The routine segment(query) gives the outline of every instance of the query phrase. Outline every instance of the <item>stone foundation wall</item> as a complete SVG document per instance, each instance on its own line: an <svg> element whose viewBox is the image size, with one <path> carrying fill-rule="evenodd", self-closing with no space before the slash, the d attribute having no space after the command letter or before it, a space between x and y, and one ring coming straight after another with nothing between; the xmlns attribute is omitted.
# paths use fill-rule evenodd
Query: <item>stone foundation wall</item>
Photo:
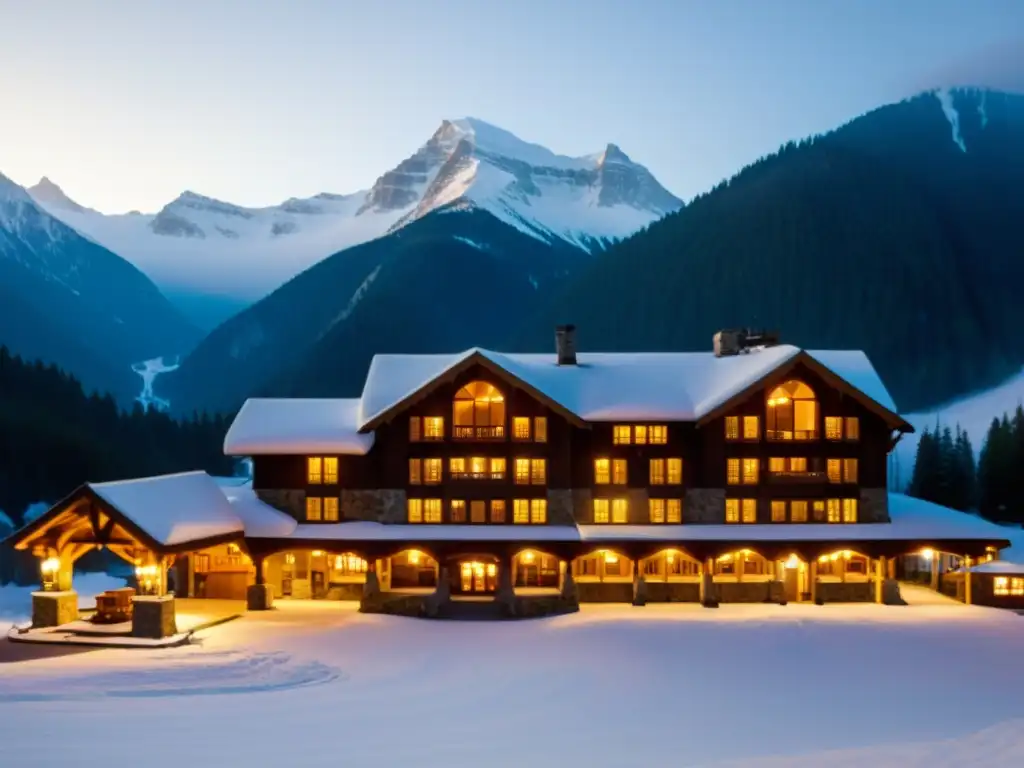
<svg viewBox="0 0 1024 768"><path fill-rule="evenodd" d="M887 523L891 521L888 509L888 494L885 489L861 488L858 514L858 523Z"/></svg>
<svg viewBox="0 0 1024 768"><path fill-rule="evenodd" d="M698 582L688 583L681 583L646 581L646 602L699 602L700 594L700 586Z"/></svg>
<svg viewBox="0 0 1024 768"><path fill-rule="evenodd" d="M79 619L78 600L78 594L73 591L64 591L60 592L36 592L32 594L32 628L56 627Z"/></svg>
<svg viewBox="0 0 1024 768"><path fill-rule="evenodd" d="M715 582L718 600L722 603L751 603L776 602L777 595L773 594L772 581L765 581L755 582Z"/></svg>
<svg viewBox="0 0 1024 768"><path fill-rule="evenodd" d="M874 602L874 586L872 582L819 582L816 588L816 598L824 603L835 602Z"/></svg>
<svg viewBox="0 0 1024 768"><path fill-rule="evenodd" d="M301 490L273 489L259 489L255 491L258 498L265 503L299 520L304 520L306 515L305 502L305 491Z"/></svg>
<svg viewBox="0 0 1024 768"><path fill-rule="evenodd" d="M593 520L592 491L589 489L578 488L571 491L574 518L577 524L592 524Z"/></svg>
<svg viewBox="0 0 1024 768"><path fill-rule="evenodd" d="M688 524L725 524L725 490L714 488L690 488L686 490L683 506L683 523Z"/></svg>
<svg viewBox="0 0 1024 768"><path fill-rule="evenodd" d="M408 516L405 490L385 489L379 490L342 490L340 500L340 512L342 520L349 521L356 520L395 524L407 522Z"/></svg>

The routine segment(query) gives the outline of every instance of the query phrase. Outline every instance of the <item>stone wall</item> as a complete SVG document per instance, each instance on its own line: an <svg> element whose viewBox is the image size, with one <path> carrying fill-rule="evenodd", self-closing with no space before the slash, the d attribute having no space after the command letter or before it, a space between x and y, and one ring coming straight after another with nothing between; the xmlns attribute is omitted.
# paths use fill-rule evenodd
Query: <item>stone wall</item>
<svg viewBox="0 0 1024 768"><path fill-rule="evenodd" d="M683 508L683 522L687 524L697 523L714 524L725 524L725 490L716 488L687 488Z"/></svg>
<svg viewBox="0 0 1024 768"><path fill-rule="evenodd" d="M861 582L825 582L819 581L816 587L816 598L823 603L838 602L874 602L874 586L871 581Z"/></svg>
<svg viewBox="0 0 1024 768"><path fill-rule="evenodd" d="M571 491L574 518L577 524L591 524L593 521L593 508L592 501L593 495L591 489L587 488L576 488Z"/></svg>
<svg viewBox="0 0 1024 768"><path fill-rule="evenodd" d="M721 603L748 603L777 602L777 597L772 587L772 581L752 581L748 582L715 582L718 598Z"/></svg>
<svg viewBox="0 0 1024 768"><path fill-rule="evenodd" d="M547 516L549 525L575 525L573 491L568 489L548 489L548 495Z"/></svg>
<svg viewBox="0 0 1024 768"><path fill-rule="evenodd" d="M342 520L349 521L355 520L385 523L406 523L408 516L405 490L380 489L376 490L341 490L340 511Z"/></svg>
<svg viewBox="0 0 1024 768"><path fill-rule="evenodd" d="M579 602L612 602L633 603L633 582L581 582L577 580L576 585L579 597Z"/></svg>
<svg viewBox="0 0 1024 768"><path fill-rule="evenodd" d="M299 520L304 520L306 515L305 502L305 491L301 490L275 489L257 489L256 493L258 498L265 503Z"/></svg>
<svg viewBox="0 0 1024 768"><path fill-rule="evenodd" d="M885 489L863 488L860 491L860 499L858 513L858 523L887 523L891 521L888 509L888 494Z"/></svg>
<svg viewBox="0 0 1024 768"><path fill-rule="evenodd" d="M660 602L699 602L700 592L700 585L696 582L691 583L687 582L676 583L670 582L662 582L646 580L646 600L651 603Z"/></svg>

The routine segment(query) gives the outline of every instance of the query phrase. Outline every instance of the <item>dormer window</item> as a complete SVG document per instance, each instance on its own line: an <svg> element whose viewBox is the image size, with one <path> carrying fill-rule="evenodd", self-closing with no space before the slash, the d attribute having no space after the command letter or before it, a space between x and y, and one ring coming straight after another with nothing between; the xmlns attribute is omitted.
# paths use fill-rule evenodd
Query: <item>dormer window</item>
<svg viewBox="0 0 1024 768"><path fill-rule="evenodd" d="M767 400L767 439L772 440L816 440L818 436L818 408L814 392L808 385L796 380L790 380L770 391Z"/></svg>

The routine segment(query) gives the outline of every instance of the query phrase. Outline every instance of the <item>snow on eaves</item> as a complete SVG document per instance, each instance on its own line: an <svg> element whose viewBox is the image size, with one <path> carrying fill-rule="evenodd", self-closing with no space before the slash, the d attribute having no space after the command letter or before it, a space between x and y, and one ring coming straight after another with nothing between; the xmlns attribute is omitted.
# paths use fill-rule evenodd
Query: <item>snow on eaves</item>
<svg viewBox="0 0 1024 768"><path fill-rule="evenodd" d="M243 521L235 513L217 482L204 471L192 471L183 473L103 483L88 483L89 488L158 542L166 546L175 546L233 533L241 534L244 529Z"/></svg>
<svg viewBox="0 0 1024 768"><path fill-rule="evenodd" d="M278 398L250 398L243 405L225 436L224 453L230 456L245 456L255 454L305 454L309 453L366 454L375 442L373 434L359 434L360 399Z"/></svg>

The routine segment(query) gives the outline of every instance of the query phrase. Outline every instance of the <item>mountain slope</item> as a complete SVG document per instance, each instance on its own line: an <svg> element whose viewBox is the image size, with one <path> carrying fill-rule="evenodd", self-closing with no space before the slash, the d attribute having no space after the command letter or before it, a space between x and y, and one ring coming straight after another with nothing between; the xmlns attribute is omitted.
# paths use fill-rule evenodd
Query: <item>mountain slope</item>
<svg viewBox="0 0 1024 768"><path fill-rule="evenodd" d="M155 383L157 394L170 400L172 410L186 413L198 407L228 412L253 394L321 396L359 393L373 353L392 351L420 352L443 351L479 344L496 344L527 308L546 301L571 273L593 257L560 239L550 244L507 225L486 211L455 205L436 211L383 238L345 250L317 264L216 329L182 363L178 370L161 376Z"/></svg>
<svg viewBox="0 0 1024 768"><path fill-rule="evenodd" d="M929 94L876 110L821 138L788 146L642 232L616 246L577 276L567 290L526 323L513 346L546 348L554 321L578 323L581 347L592 349L709 349L713 332L721 327L760 326L779 329L785 341L804 346L863 348L874 361L901 409L916 410L998 382L1024 364L1024 349L1017 330L1024 321L1018 286L1024 278L1024 199L1019 192L1024 172L1024 97L978 91Z"/></svg>
<svg viewBox="0 0 1024 768"><path fill-rule="evenodd" d="M74 371L87 386L111 390L124 399L137 385L137 377L130 370L131 363L159 355L187 351L196 340L198 331L187 323L139 270L44 212L22 188L0 174L0 344L6 344L16 353L60 364Z"/></svg>
<svg viewBox="0 0 1024 768"><path fill-rule="evenodd" d="M104 215L75 203L47 178L30 190L40 205L72 227L129 260L149 275L182 310L208 328L328 255L385 235L455 202L486 211L532 237L548 242L560 239L587 250L628 235L681 206L681 202L659 185L651 173L611 143L602 153L576 158L561 156L477 119L444 121L432 137L412 155L379 178L371 189L348 195L323 194L264 208L246 208L186 191L156 214Z"/></svg>

